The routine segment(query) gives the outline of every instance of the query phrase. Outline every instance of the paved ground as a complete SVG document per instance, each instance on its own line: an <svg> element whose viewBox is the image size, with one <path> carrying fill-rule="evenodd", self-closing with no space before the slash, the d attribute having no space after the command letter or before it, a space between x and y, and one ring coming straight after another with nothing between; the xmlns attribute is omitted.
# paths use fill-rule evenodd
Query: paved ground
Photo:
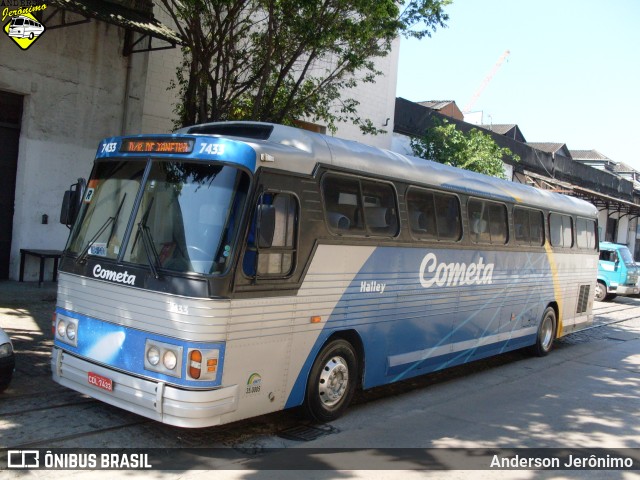
<svg viewBox="0 0 640 480"><path fill-rule="evenodd" d="M565 471L559 472L511 471L450 471L424 472L416 458L407 453L409 448L593 448L604 447L612 449L640 448L640 298L619 298L612 302L595 304L597 327L562 338L548 358L533 358L521 351L360 394L346 416L328 425L309 425L293 412L283 412L216 428L187 430L166 426L109 406L63 388L50 381L51 317L55 304L55 284L24 284L0 281L0 325L12 336L18 355L18 367L12 386L0 399L0 447L22 448L103 447L225 448L206 468L217 472L187 470L150 472L153 477L170 479L239 478L400 478L397 471L366 469L383 459L387 469L397 464L403 478L620 478L639 478L632 472ZM309 472L264 470L294 458L314 454L316 448L355 448L348 458L357 459L353 471L339 455L316 455L311 458L319 470ZM107 478L133 476L133 472L83 472L38 470L27 472L6 471L10 479L27 475L42 478ZM457 459L434 458L442 465L456 466ZM302 441L300 435L309 435L309 441ZM230 470L244 464L245 470Z"/></svg>

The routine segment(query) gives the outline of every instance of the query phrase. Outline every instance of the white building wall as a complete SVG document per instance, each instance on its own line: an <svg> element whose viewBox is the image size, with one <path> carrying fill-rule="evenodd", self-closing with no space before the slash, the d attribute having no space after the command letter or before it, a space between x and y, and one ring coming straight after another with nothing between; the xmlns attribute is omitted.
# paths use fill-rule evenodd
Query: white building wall
<svg viewBox="0 0 640 480"><path fill-rule="evenodd" d="M618 219L618 231L616 235L616 242L627 245L629 237L628 235L629 223L629 216L625 216Z"/></svg>
<svg viewBox="0 0 640 480"><path fill-rule="evenodd" d="M176 69L181 64L183 56L180 48L149 52L147 84L145 89L142 119L142 133L171 133L174 129L174 121L176 117L174 110L178 97L178 88L169 89L172 81L176 81ZM164 13L162 9L156 7L154 11L155 18L172 29L174 24L170 17Z"/></svg>
<svg viewBox="0 0 640 480"><path fill-rule="evenodd" d="M101 138L124 132L139 132L141 105L145 91L141 89L146 77L146 54L124 58L122 54L124 30L98 21L77 26L48 30L27 50L22 50L3 34L0 39L0 90L24 95L23 111L16 180L15 209L13 220L10 278L18 279L20 248L63 249L68 236L68 229L58 222L63 192L80 177L87 177L90 172L97 145ZM37 279L38 261L28 256L25 272L25 280ZM130 88L128 92L127 119L123 119L127 70L130 65ZM42 214L48 214L49 224L41 224Z"/></svg>
<svg viewBox="0 0 640 480"><path fill-rule="evenodd" d="M389 149L394 152L399 153L405 155L413 156L413 152L411 148L410 141L410 137L406 135L395 133L393 133L391 145Z"/></svg>
<svg viewBox="0 0 640 480"><path fill-rule="evenodd" d="M376 59L375 67L384 74L376 77L375 83L361 83L354 89L347 91L345 95L360 102L358 111L358 115L364 119L370 119L376 128L386 129L386 134L372 135L363 135L357 126L347 123L342 123L338 125L337 137L353 140L385 149L391 149L393 141L393 131L397 81L400 40L398 37L393 43L391 52L385 57Z"/></svg>
<svg viewBox="0 0 640 480"><path fill-rule="evenodd" d="M376 79L376 83L361 83L355 88L345 92L345 98L353 98L360 102L358 113L360 117L371 119L376 127L386 130L386 134L374 135L363 135L358 127L348 123L338 123L337 137L358 141L390 150L392 140L395 104L400 40L396 39L393 44L393 49L387 56L376 60L376 68L384 73ZM178 93L177 89L168 90L172 80L175 80L176 69L183 59L181 49L176 49L149 53L148 78L143 111L142 130L146 133L166 133L173 130L174 109ZM154 13L159 21L173 28L173 22L161 9L157 8Z"/></svg>

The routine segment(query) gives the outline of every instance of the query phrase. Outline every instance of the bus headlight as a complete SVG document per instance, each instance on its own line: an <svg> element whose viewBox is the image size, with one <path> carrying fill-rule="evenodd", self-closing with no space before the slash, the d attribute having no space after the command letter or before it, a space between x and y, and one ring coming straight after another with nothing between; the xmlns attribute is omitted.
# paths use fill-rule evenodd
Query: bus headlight
<svg viewBox="0 0 640 480"><path fill-rule="evenodd" d="M144 368L147 370L160 373L171 376L181 378L183 347L150 339L145 340Z"/></svg>
<svg viewBox="0 0 640 480"><path fill-rule="evenodd" d="M57 332L58 336L64 338L66 335L66 323L63 321L65 320L59 320L57 326Z"/></svg>
<svg viewBox="0 0 640 480"><path fill-rule="evenodd" d="M61 314L56 314L57 320L55 331L55 338L62 342L73 346L77 346L78 338L78 320Z"/></svg>
<svg viewBox="0 0 640 480"><path fill-rule="evenodd" d="M151 365L155 366L159 363L160 357L160 353L158 349L154 347L152 347L147 350L146 358Z"/></svg>
<svg viewBox="0 0 640 480"><path fill-rule="evenodd" d="M75 341L77 331L76 330L76 325L73 323L68 323L66 330L66 334L67 338L71 341Z"/></svg>
<svg viewBox="0 0 640 480"><path fill-rule="evenodd" d="M164 365L167 369L171 370L175 369L175 368L177 364L177 359L175 353L171 350L167 350L163 356L163 361Z"/></svg>

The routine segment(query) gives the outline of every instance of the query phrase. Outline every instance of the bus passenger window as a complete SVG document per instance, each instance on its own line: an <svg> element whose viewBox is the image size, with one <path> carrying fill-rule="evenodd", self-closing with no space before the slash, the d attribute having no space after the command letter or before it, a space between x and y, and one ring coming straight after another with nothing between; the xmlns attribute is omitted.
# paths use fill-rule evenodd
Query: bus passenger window
<svg viewBox="0 0 640 480"><path fill-rule="evenodd" d="M398 232L399 224L397 218L397 212L394 189L390 185L385 183L361 180L362 191L365 222L368 232L373 235L395 236Z"/></svg>
<svg viewBox="0 0 640 480"><path fill-rule="evenodd" d="M516 243L521 244L530 244L531 236L530 229L529 214L529 210L524 209L516 207L514 207L513 214L515 230L515 237Z"/></svg>
<svg viewBox="0 0 640 480"><path fill-rule="evenodd" d="M502 204L473 199L468 202L468 219L472 242L476 243L499 244L504 244L508 241L507 215L506 206Z"/></svg>
<svg viewBox="0 0 640 480"><path fill-rule="evenodd" d="M325 217L331 231L337 234L374 235L379 236L394 236L398 234L399 226L395 192L391 184L345 176L327 175L322 182Z"/></svg>
<svg viewBox="0 0 640 480"><path fill-rule="evenodd" d="M514 207L513 212L515 231L515 237L516 243L522 245L541 246L544 242L543 217L543 213L538 210L527 209L519 207Z"/></svg>
<svg viewBox="0 0 640 480"><path fill-rule="evenodd" d="M549 217L550 238L552 246L559 247L569 248L573 245L572 224L572 220L571 216L551 213Z"/></svg>
<svg viewBox="0 0 640 480"><path fill-rule="evenodd" d="M460 239L461 234L459 202L457 196L411 187L407 194L407 202L410 228L414 237L420 240L449 240L456 241Z"/></svg>
<svg viewBox="0 0 640 480"><path fill-rule="evenodd" d="M327 222L331 231L338 234L347 233L364 233L364 228L362 210L362 206L360 202L360 188L358 178L329 175L323 179L323 188L324 204Z"/></svg>
<svg viewBox="0 0 640 480"><path fill-rule="evenodd" d="M577 244L578 248L595 249L596 242L595 241L595 221L586 219L578 218L576 222L577 240Z"/></svg>
<svg viewBox="0 0 640 480"><path fill-rule="evenodd" d="M432 191L420 190L412 187L407 194L407 203L409 215L409 223L412 234L419 239L438 239L436 227L436 211L434 203L434 195Z"/></svg>
<svg viewBox="0 0 640 480"><path fill-rule="evenodd" d="M506 205L489 203L490 233L492 244L506 244L508 240L507 215Z"/></svg>
<svg viewBox="0 0 640 480"><path fill-rule="evenodd" d="M460 239L461 235L461 223L460 206L458 198L453 195L434 193L434 197L436 213L438 236L439 240L451 240L456 241Z"/></svg>
<svg viewBox="0 0 640 480"><path fill-rule="evenodd" d="M248 238L248 242L243 261L243 270L246 276L254 276L257 271L257 276L287 276L293 271L295 264L295 249L298 215L298 206L296 198L292 194L282 193L264 193L259 200L254 213ZM258 217L261 217L262 224L258 226Z"/></svg>
<svg viewBox="0 0 640 480"><path fill-rule="evenodd" d="M531 238L531 245L542 246L544 243L544 214L540 211L535 211L531 210L529 213L530 230Z"/></svg>

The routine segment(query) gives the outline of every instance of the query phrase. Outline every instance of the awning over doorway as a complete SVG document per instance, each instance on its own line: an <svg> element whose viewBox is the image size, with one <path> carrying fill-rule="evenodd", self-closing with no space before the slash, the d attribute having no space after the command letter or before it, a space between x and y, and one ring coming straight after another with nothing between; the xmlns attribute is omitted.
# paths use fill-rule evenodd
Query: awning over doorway
<svg viewBox="0 0 640 480"><path fill-rule="evenodd" d="M61 24L50 26L45 19L44 22L47 28L58 28L83 23L92 19L119 26L123 28L128 32L136 32L140 34L137 39L129 38L123 52L125 56L137 52L174 48L182 42L177 33L154 18L152 14L146 14L140 11L131 9L121 5L107 1L93 0L46 0L48 8L44 15L52 19L60 10L71 12L86 17L83 22L66 22L63 14ZM160 40L166 44L153 47L151 43L153 39ZM49 9L55 9L51 13Z"/></svg>
<svg viewBox="0 0 640 480"><path fill-rule="evenodd" d="M629 201L617 198L592 190L533 173L525 170L524 174L527 183L537 187L554 191L579 198L588 201L597 207L601 211L606 210L609 216L614 213L618 213L620 218L627 216L631 218L640 218L640 205Z"/></svg>

